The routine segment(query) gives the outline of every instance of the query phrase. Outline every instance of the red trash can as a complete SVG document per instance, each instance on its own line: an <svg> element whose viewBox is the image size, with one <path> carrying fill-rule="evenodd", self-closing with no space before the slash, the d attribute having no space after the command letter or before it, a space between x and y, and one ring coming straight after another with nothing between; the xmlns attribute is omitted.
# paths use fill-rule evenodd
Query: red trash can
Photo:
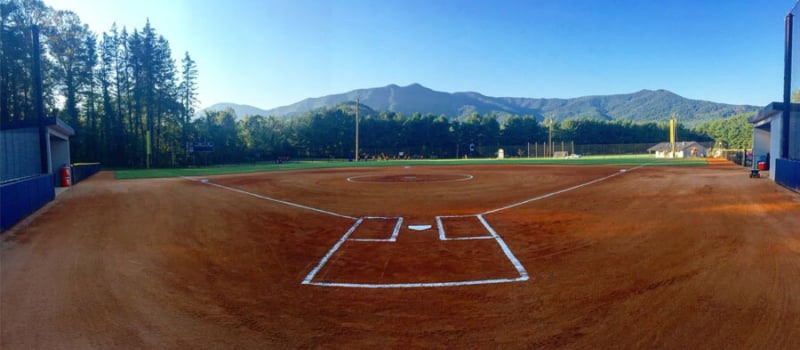
<svg viewBox="0 0 800 350"><path fill-rule="evenodd" d="M765 161L760 161L757 163L757 167L759 171L763 171L767 169L767 165Z"/></svg>
<svg viewBox="0 0 800 350"><path fill-rule="evenodd" d="M64 165L61 169L61 186L64 187L69 187L71 184L70 168L68 165Z"/></svg>

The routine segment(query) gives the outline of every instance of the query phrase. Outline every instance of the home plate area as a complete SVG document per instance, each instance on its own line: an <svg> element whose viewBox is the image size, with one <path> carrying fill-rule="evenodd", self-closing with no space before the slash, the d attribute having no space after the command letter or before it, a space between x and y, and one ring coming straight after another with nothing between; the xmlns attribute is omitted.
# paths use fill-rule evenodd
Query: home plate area
<svg viewBox="0 0 800 350"><path fill-rule="evenodd" d="M450 287L454 286L514 282L528 280L528 274L502 239L481 215L463 216L437 216L432 218L376 217L363 217L358 219L304 279L303 284L340 287L371 288Z"/></svg>

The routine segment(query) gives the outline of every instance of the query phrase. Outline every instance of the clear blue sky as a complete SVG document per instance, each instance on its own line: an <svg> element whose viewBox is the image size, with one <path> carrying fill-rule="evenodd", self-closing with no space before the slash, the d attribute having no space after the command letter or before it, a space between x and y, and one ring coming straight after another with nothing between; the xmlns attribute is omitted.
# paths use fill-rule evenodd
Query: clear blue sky
<svg viewBox="0 0 800 350"><path fill-rule="evenodd" d="M474 91L497 97L570 97L634 92L643 89L666 89L689 98L736 104L763 105L782 98L784 18L796 0L732 0L726 1L682 0L660 1L638 0L530 0L526 1L408 0L275 1L261 0L43 0L55 9L71 9L98 34L109 30L113 21L121 27L142 29L148 17L153 27L169 41L177 63L187 50L199 66L199 108L222 102L247 104L266 109L291 104L302 99L391 84L406 85L416 82L433 89L447 92Z"/></svg>

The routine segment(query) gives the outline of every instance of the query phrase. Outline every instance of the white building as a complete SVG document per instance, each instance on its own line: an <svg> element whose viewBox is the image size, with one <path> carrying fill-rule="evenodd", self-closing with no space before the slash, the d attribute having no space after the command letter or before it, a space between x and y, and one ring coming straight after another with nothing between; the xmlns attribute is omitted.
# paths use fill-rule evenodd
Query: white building
<svg viewBox="0 0 800 350"><path fill-rule="evenodd" d="M675 142L675 156L673 157L672 150L672 146L670 142L662 142L652 147L648 148L648 153L655 153L656 158L677 158L700 157L706 157L707 153L706 149L702 144L692 141Z"/></svg>

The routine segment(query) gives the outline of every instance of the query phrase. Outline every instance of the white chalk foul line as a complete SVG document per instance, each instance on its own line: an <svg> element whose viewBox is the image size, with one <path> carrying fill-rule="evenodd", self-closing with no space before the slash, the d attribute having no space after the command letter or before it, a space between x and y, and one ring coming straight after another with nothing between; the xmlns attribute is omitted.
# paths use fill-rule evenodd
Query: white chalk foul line
<svg viewBox="0 0 800 350"><path fill-rule="evenodd" d="M616 173L581 184L557 191L546 194L519 202L502 207L483 212L478 215L485 215L520 206L525 204L543 199L563 193L567 192L606 180L613 177L623 174L629 171L635 170L645 166L646 165L642 165L629 169L624 169Z"/></svg>
<svg viewBox="0 0 800 350"><path fill-rule="evenodd" d="M275 202L294 207L313 211L330 215L353 220L358 219L355 217L349 216L321 209L311 207L270 197L257 194L243 190L218 184L210 182L207 179L199 180L188 177L184 177L182 178L221 188L235 192L251 196L257 198Z"/></svg>

